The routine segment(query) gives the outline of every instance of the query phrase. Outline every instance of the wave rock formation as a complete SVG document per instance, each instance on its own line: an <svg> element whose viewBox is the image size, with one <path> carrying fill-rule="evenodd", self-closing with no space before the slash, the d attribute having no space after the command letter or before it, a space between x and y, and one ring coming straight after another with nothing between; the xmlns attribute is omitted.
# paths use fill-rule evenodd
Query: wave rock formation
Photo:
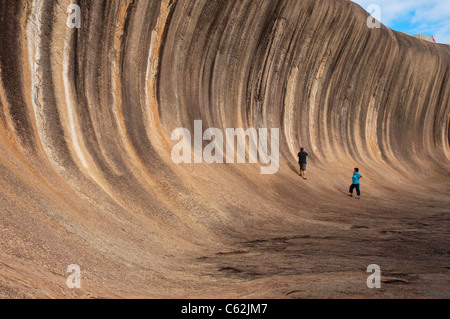
<svg viewBox="0 0 450 319"><path fill-rule="evenodd" d="M448 263L450 168L450 46L434 44L384 28L367 28L368 13L348 0L194 0L75 0L81 9L80 29L67 26L69 0L0 0L0 297L28 298L171 297L450 297ZM171 158L171 132L180 126L193 132L195 120L203 120L203 128L280 128L280 168L276 175L260 175L260 164L175 164ZM382 293L366 288L367 265L378 264L382 272ZM362 169L362 200L346 197L354 166ZM307 182L298 177L297 153L302 145L309 153ZM68 266L76 263L81 268L81 289L67 288Z"/></svg>

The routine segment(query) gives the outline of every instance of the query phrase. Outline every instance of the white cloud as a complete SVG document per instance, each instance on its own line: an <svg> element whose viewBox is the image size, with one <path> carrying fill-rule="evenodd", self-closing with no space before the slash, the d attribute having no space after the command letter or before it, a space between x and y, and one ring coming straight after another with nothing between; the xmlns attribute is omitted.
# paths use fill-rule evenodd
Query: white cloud
<svg viewBox="0 0 450 319"><path fill-rule="evenodd" d="M357 3L366 10L370 4L377 4L381 10L381 22L387 26L396 30L412 34L425 34L434 35L437 41L441 43L450 43L450 0L351 0Z"/></svg>
<svg viewBox="0 0 450 319"><path fill-rule="evenodd" d="M401 1L389 0L353 0L353 2L357 3L363 8L367 10L367 8L370 4L374 4L378 5L381 9L381 22L388 26L392 24L397 19L401 17L409 14L415 10L420 2L419 0L405 0Z"/></svg>

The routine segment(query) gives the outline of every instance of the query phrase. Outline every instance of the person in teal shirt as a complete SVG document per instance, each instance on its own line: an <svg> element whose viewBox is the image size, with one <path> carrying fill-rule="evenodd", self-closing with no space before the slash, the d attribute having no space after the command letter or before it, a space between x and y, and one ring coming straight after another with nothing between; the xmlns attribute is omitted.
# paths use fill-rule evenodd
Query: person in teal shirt
<svg viewBox="0 0 450 319"><path fill-rule="evenodd" d="M362 177L362 176L359 172L359 168L354 168L354 173L352 177L352 184L350 187L348 196L353 197L353 191L356 187L357 196L359 196L356 198L360 199L360 180Z"/></svg>

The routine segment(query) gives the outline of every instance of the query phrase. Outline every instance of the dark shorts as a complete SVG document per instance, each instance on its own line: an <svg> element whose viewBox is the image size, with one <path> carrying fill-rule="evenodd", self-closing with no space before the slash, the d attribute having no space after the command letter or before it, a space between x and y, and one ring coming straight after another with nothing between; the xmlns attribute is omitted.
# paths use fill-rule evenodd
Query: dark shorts
<svg viewBox="0 0 450 319"><path fill-rule="evenodd" d="M305 163L299 163L300 169L301 170L306 172L306 170L307 164Z"/></svg>
<svg viewBox="0 0 450 319"><path fill-rule="evenodd" d="M353 184L350 186L349 193L353 194L353 190L356 188L357 195L359 196L361 194L360 191L360 184Z"/></svg>

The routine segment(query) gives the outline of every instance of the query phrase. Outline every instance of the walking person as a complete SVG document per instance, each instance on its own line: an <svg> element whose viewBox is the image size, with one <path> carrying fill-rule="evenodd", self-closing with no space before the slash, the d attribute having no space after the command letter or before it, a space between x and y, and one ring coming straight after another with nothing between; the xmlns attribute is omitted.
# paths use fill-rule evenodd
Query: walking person
<svg viewBox="0 0 450 319"><path fill-rule="evenodd" d="M352 184L350 187L348 196L353 197L353 191L356 187L357 198L360 199L360 181L359 181L362 177L362 176L359 172L359 168L354 168L354 173L352 177Z"/></svg>
<svg viewBox="0 0 450 319"><path fill-rule="evenodd" d="M304 151L304 150L303 146L300 150L299 154L298 152L299 161L300 173L300 178L301 176L304 180L308 179L306 177L306 173L307 159L308 153Z"/></svg>

